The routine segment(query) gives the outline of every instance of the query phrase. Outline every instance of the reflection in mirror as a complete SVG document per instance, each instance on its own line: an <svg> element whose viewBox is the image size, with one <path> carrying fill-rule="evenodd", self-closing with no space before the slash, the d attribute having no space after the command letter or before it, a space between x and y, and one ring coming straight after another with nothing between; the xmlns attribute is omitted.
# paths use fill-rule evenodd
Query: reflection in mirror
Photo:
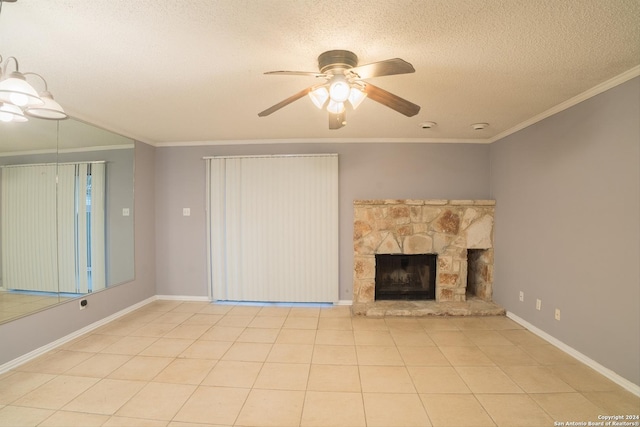
<svg viewBox="0 0 640 427"><path fill-rule="evenodd" d="M133 190L134 146L132 140L74 119L59 122L34 120L24 123L0 123L0 322L26 315L62 301L132 280L134 276L133 243Z"/></svg>

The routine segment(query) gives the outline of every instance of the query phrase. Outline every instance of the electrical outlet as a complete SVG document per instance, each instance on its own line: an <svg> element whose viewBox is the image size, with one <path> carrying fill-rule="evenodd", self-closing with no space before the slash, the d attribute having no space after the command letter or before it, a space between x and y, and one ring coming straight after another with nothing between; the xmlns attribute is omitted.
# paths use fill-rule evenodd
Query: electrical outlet
<svg viewBox="0 0 640 427"><path fill-rule="evenodd" d="M558 322L561 318L561 314L560 309L556 308L555 311L555 320L558 320Z"/></svg>
<svg viewBox="0 0 640 427"><path fill-rule="evenodd" d="M524 301L524 295L523 291L520 291L519 294L519 301L522 302Z"/></svg>
<svg viewBox="0 0 640 427"><path fill-rule="evenodd" d="M84 310L88 304L88 301L85 299L83 299L79 301L79 308L80 310Z"/></svg>
<svg viewBox="0 0 640 427"><path fill-rule="evenodd" d="M538 299L536 301L536 310L541 310L541 301L542 300Z"/></svg>
<svg viewBox="0 0 640 427"><path fill-rule="evenodd" d="M183 208L183 216L189 216L191 215L190 208Z"/></svg>

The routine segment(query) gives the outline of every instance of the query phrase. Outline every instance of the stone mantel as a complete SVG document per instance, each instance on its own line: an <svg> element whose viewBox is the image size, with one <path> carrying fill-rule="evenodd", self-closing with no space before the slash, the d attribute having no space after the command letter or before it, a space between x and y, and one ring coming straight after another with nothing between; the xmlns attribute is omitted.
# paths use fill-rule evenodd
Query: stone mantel
<svg viewBox="0 0 640 427"><path fill-rule="evenodd" d="M493 274L493 229L495 205L495 200L458 200L436 199L423 200L409 199L354 200L354 275L353 304L374 302L375 298L375 254L437 254L436 279L436 302L465 302L467 293L486 301L491 301ZM467 289L468 282L472 289Z"/></svg>

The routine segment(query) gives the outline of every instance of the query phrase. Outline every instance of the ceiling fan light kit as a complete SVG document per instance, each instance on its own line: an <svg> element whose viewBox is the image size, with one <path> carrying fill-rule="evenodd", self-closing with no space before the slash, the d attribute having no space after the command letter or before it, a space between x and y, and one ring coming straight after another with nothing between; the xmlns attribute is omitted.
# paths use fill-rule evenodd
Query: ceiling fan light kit
<svg viewBox="0 0 640 427"><path fill-rule="evenodd" d="M8 57L5 62L0 54L0 122L25 122L29 120L26 116L44 119L55 120L60 120L68 118L62 107L54 100L52 95L48 90L46 81L41 75L32 72L20 73L18 61L15 57ZM33 75L39 77L44 83L44 91L39 93L26 79L26 75ZM7 67L12 59L15 65L15 70L10 73L7 72ZM17 0L0 0L0 14L3 2L14 2Z"/></svg>
<svg viewBox="0 0 640 427"><path fill-rule="evenodd" d="M409 117L416 115L420 110L419 106L371 84L363 80L368 78L416 72L413 66L404 60L397 58L359 66L357 56L352 52L344 50L333 50L322 53L318 58L319 72L293 71L275 71L264 73L268 75L304 75L326 79L325 83L307 88L259 113L258 117L264 117L307 95L318 109L326 109L329 114L329 129L339 129L347 123L345 115L346 109L345 104L349 103L353 109L357 108L367 97Z"/></svg>

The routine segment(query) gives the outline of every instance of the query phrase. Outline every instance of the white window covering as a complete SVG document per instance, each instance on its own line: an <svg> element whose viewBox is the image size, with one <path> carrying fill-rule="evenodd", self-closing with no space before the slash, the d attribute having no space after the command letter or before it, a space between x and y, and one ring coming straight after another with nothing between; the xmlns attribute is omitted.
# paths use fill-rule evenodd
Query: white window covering
<svg viewBox="0 0 640 427"><path fill-rule="evenodd" d="M338 156L333 155L239 157L213 158L207 160L209 209L210 283L213 300L307 302L338 302Z"/></svg>
<svg viewBox="0 0 640 427"><path fill-rule="evenodd" d="M105 163L75 163L74 164L28 165L2 167L2 278L4 289L55 292L85 293L105 288ZM87 208L87 190L92 204ZM58 185L56 188L56 173L58 177ZM86 214L90 208L90 217Z"/></svg>

